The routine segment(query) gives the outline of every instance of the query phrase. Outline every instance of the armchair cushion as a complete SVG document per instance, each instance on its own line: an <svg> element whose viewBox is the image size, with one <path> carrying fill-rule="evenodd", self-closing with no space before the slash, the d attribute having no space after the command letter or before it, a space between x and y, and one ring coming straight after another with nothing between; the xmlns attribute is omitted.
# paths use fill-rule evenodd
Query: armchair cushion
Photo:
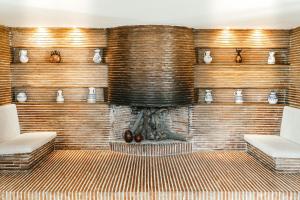
<svg viewBox="0 0 300 200"><path fill-rule="evenodd" d="M0 143L0 155L12 154L29 153L30 153L47 143L54 139L56 137L56 133L54 132L33 132L29 133L25 133L15 137L14 138Z"/></svg>
<svg viewBox="0 0 300 200"><path fill-rule="evenodd" d="M245 141L264 152L266 154L274 158L300 158L300 144L294 142L277 135L244 135L244 137Z"/></svg>

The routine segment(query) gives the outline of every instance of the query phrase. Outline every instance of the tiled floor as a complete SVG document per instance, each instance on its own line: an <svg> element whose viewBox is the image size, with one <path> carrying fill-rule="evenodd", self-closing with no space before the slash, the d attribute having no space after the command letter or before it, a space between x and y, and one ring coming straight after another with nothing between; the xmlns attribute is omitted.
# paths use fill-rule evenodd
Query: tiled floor
<svg viewBox="0 0 300 200"><path fill-rule="evenodd" d="M160 157L148 157L130 156L119 153L115 153L108 151L55 151L31 172L23 173L0 173L0 191L2 199L72 199L220 199L300 199L300 174L277 174L264 167L253 158L244 152L202 152L178 156Z"/></svg>

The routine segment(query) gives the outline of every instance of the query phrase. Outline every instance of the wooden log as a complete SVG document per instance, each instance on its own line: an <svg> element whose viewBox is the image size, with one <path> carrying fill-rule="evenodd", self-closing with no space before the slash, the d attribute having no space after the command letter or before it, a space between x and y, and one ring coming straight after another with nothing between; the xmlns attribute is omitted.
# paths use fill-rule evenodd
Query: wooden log
<svg viewBox="0 0 300 200"><path fill-rule="evenodd" d="M144 113L142 110L138 115L137 119L134 124L135 125L131 128L131 132L135 134L137 129L139 126L140 125L140 121L142 120Z"/></svg>
<svg viewBox="0 0 300 200"><path fill-rule="evenodd" d="M142 134L145 139L152 140L164 140L168 139L186 141L187 139L186 137L182 135L175 132L172 132L166 124L166 114L169 110L165 108L160 109L150 108L145 108L139 112L138 116L134 123L133 127L131 129L132 133L137 134Z"/></svg>

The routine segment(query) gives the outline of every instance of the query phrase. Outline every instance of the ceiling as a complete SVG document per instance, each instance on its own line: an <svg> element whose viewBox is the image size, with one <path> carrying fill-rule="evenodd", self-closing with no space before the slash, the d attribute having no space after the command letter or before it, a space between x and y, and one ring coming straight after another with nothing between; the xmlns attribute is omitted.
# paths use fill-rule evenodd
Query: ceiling
<svg viewBox="0 0 300 200"><path fill-rule="evenodd" d="M155 24L181 25L196 28L265 28L288 29L300 26L300 0L59 0L55 1L51 0L0 0L0 24L15 27L86 27L103 28L124 25Z"/></svg>

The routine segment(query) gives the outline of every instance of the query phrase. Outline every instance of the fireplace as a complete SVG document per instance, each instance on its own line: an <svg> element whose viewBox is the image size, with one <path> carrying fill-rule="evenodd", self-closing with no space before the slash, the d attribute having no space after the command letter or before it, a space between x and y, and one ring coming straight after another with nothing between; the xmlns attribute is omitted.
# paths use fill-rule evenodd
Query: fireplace
<svg viewBox="0 0 300 200"><path fill-rule="evenodd" d="M179 144L189 143L192 137L189 134L189 106L193 104L194 100L194 72L195 56L193 30L185 27L169 26L126 26L108 29L108 39L107 62L109 66L108 81L109 81L108 92L108 100L111 106L111 111L112 141L117 142L124 142L123 137L125 132L131 134L135 137L140 134L144 140L142 143L153 144L167 144L167 142ZM126 142L131 142L131 137L127 141L125 136Z"/></svg>

